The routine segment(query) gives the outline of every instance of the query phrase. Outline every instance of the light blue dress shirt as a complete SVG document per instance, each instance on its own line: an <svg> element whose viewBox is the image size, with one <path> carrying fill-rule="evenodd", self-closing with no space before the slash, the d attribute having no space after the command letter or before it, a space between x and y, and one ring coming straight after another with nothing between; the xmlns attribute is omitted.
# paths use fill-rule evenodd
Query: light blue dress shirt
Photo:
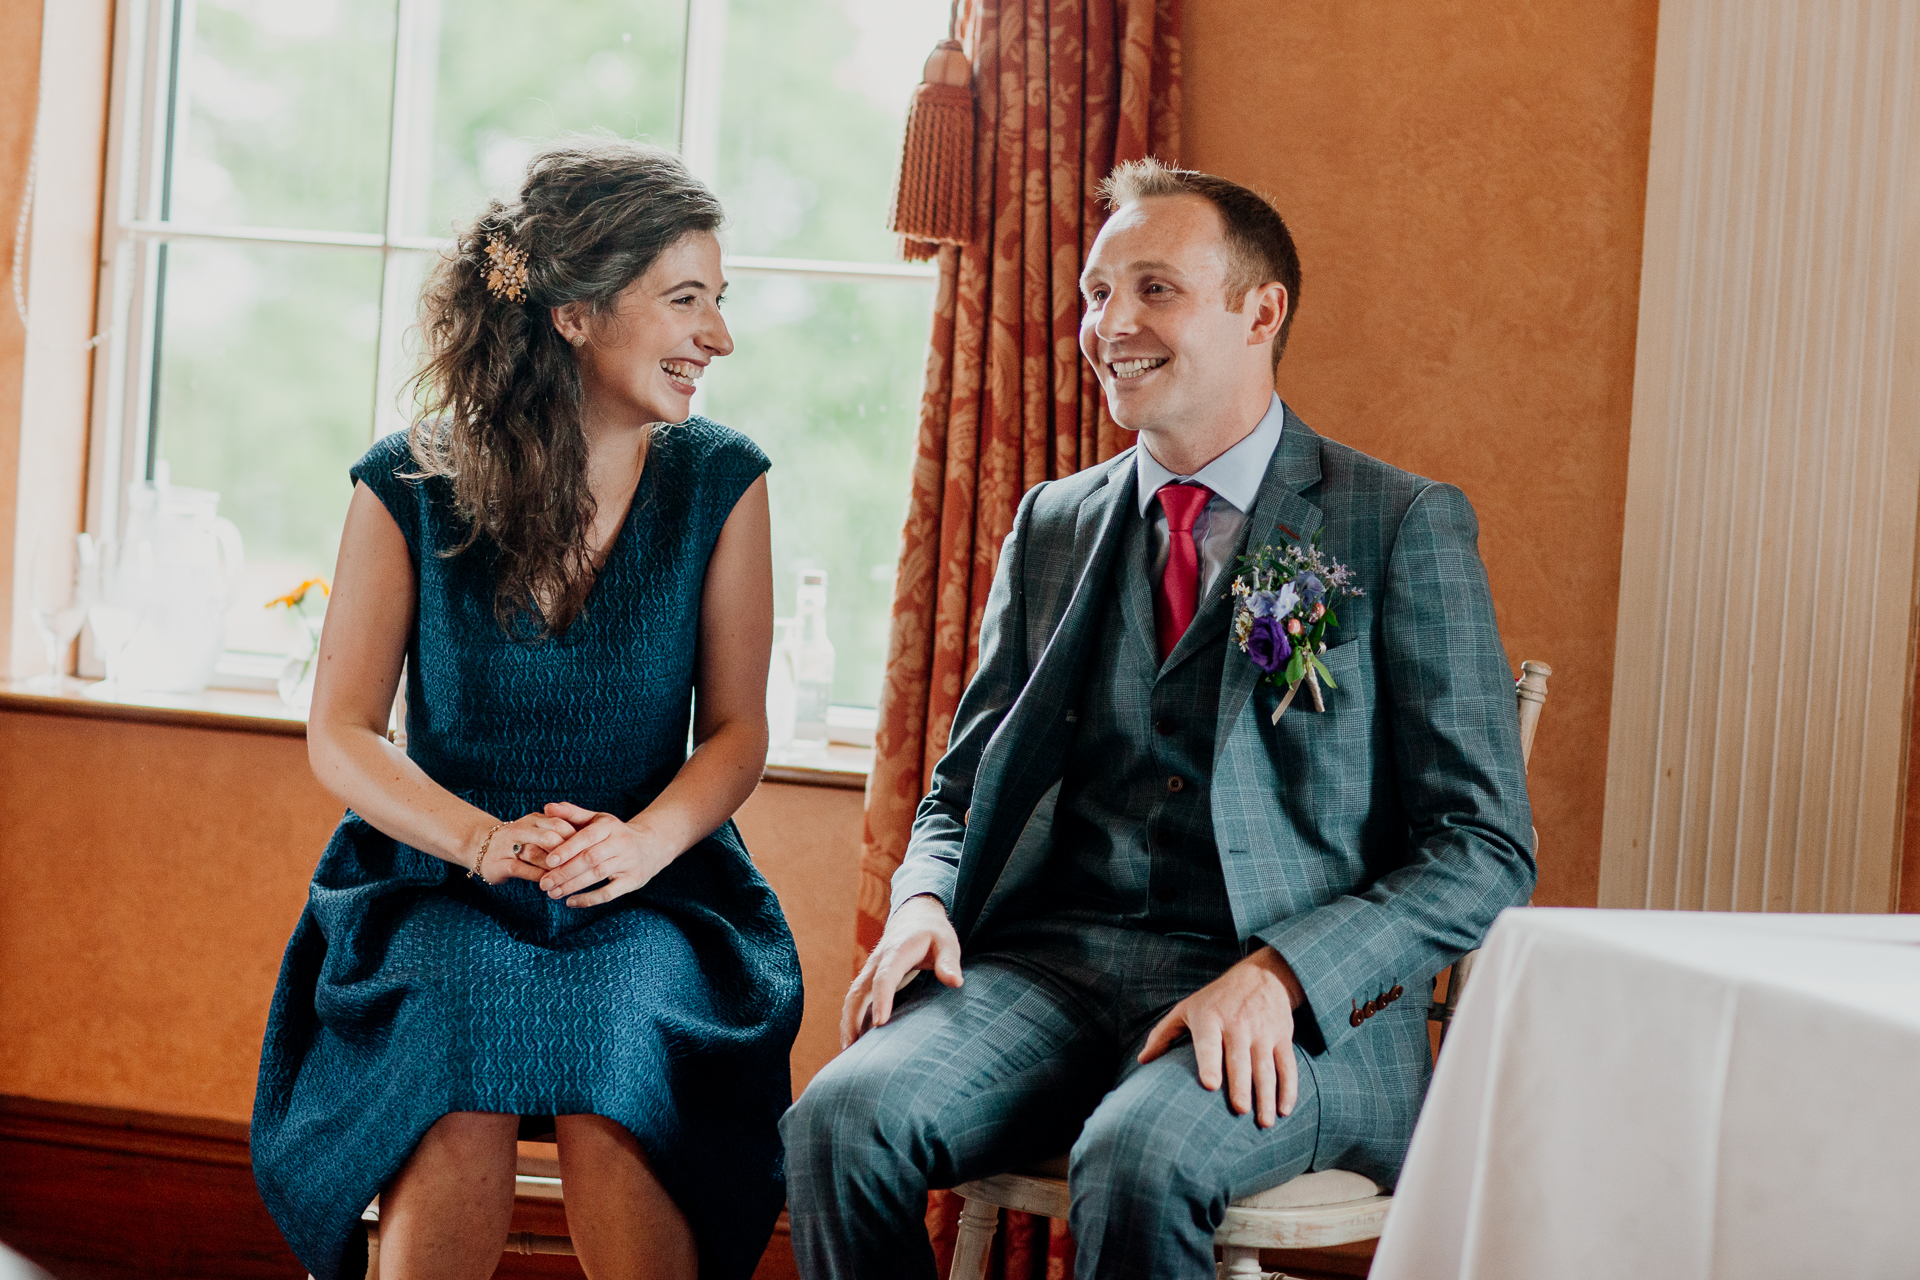
<svg viewBox="0 0 1920 1280"><path fill-rule="evenodd" d="M1221 574L1229 568L1283 429L1285 409L1276 392L1263 418L1247 436L1190 476L1175 475L1152 456L1143 439L1136 451L1137 498L1142 517L1148 519L1152 582L1160 581L1168 558L1169 535L1167 517L1155 499L1161 485L1185 480L1206 486L1213 494L1193 527L1202 573L1201 598L1223 586Z"/></svg>

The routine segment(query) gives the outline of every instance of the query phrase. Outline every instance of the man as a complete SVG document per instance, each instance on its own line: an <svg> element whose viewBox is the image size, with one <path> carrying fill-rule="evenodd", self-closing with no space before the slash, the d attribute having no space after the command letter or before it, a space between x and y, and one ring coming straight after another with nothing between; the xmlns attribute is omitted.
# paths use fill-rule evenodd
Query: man
<svg viewBox="0 0 1920 1280"><path fill-rule="evenodd" d="M1465 496L1316 436L1272 391L1299 288L1299 261L1281 217L1259 196L1222 179L1145 162L1123 166L1106 184L1112 213L1086 261L1081 342L1116 419L1139 443L1109 462L1028 492L1003 548L982 628L981 657L893 884L891 919L846 1001L842 1053L784 1117L795 1250L809 1280L932 1276L924 1193L1070 1150L1071 1225L1081 1277L1211 1277L1211 1237L1230 1201L1316 1168L1345 1168L1391 1184L1404 1154L1430 1071L1425 1006L1432 976L1479 940L1499 909L1526 901L1536 878L1512 684ZM1274 723L1278 696L1229 638L1237 554L1318 536L1365 593L1341 606L1324 660L1336 683L1317 712L1304 694Z"/></svg>

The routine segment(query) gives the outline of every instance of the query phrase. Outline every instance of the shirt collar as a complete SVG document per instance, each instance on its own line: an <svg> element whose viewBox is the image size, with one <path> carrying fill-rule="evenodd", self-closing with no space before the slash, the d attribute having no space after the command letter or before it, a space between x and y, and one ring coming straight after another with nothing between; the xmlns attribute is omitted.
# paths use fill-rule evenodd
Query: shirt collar
<svg viewBox="0 0 1920 1280"><path fill-rule="evenodd" d="M1177 476L1154 459L1142 441L1135 449L1138 505L1144 518L1161 485L1177 480L1192 481L1205 486L1244 514L1252 510L1283 429L1285 409L1277 393L1272 396L1269 407L1252 432L1191 476Z"/></svg>

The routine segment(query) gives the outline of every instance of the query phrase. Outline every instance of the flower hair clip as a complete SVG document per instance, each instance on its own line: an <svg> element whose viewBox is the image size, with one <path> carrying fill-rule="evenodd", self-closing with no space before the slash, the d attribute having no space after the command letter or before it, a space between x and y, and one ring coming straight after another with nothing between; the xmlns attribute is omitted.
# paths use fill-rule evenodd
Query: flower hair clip
<svg viewBox="0 0 1920 1280"><path fill-rule="evenodd" d="M493 297L512 302L523 302L527 297L528 262L526 253L495 235L490 235L485 250L489 264L485 280L486 286Z"/></svg>

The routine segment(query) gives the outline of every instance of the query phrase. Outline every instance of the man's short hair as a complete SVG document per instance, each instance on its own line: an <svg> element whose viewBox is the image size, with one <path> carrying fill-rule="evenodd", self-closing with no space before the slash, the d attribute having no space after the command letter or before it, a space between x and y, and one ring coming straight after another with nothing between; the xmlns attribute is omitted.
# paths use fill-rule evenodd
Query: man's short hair
<svg viewBox="0 0 1920 1280"><path fill-rule="evenodd" d="M1271 346L1272 365L1278 369L1300 298L1301 268L1293 238L1277 210L1263 194L1218 176L1171 167L1152 157L1121 163L1103 182L1099 192L1110 210L1150 197L1193 195L1206 199L1220 212L1225 228L1229 264L1224 304L1237 313L1248 290L1276 280L1287 292L1287 313Z"/></svg>

